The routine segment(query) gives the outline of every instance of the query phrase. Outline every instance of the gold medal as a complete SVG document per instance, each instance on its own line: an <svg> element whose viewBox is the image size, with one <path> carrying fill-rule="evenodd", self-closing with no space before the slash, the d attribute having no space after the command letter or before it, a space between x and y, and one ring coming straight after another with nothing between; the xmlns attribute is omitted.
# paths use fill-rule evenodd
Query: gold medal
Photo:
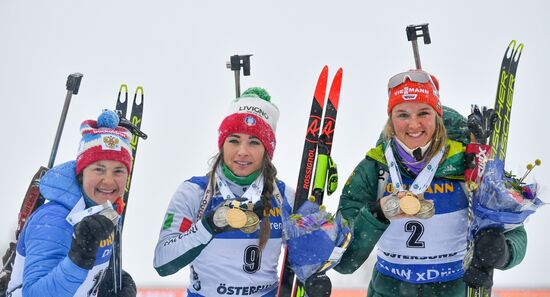
<svg viewBox="0 0 550 297"><path fill-rule="evenodd" d="M245 226L247 222L247 217L246 215L241 209L237 208L231 208L227 210L226 216L226 220L228 224L232 227L237 229L241 228Z"/></svg>
<svg viewBox="0 0 550 297"><path fill-rule="evenodd" d="M246 215L247 221L245 226L239 229L243 232L249 234L254 232L257 230L260 221L258 216L254 212L250 211L246 211L245 213Z"/></svg>
<svg viewBox="0 0 550 297"><path fill-rule="evenodd" d="M418 213L420 209L420 203L418 199L415 195L410 192L407 192L400 200L399 202L401 210L406 214L410 215L414 215Z"/></svg>
<svg viewBox="0 0 550 297"><path fill-rule="evenodd" d="M418 213L415 215L419 218L424 219L428 219L434 216L435 210L433 202L430 200L421 200L420 203L420 209Z"/></svg>

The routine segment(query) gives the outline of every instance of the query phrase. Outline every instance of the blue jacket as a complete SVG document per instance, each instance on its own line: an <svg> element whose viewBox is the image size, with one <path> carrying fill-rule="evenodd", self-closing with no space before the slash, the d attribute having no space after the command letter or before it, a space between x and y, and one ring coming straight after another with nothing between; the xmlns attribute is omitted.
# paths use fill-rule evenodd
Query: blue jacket
<svg viewBox="0 0 550 297"><path fill-rule="evenodd" d="M17 253L11 280L8 287L8 296L25 296L96 296L98 285L108 264L112 250L112 241L108 240L101 242L94 267L90 270L81 268L71 261L68 255L72 243L73 225L66 220L70 214L82 211L86 208L80 185L76 177L76 161L71 161L56 166L48 171L40 181L40 193L48 202L37 209L28 220L19 238L17 245Z"/></svg>

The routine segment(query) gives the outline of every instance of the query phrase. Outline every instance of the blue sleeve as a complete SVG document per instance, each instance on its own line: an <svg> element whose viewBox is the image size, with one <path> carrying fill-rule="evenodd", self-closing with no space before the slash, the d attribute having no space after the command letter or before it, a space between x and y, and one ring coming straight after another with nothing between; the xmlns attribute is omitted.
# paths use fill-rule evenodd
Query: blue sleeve
<svg viewBox="0 0 550 297"><path fill-rule="evenodd" d="M45 207L36 212L25 228L25 248L26 252L23 279L23 296L74 296L77 290L86 278L88 271L79 267L69 259L68 254L72 239L72 226L60 215L67 212L59 207L54 206L52 207Z"/></svg>

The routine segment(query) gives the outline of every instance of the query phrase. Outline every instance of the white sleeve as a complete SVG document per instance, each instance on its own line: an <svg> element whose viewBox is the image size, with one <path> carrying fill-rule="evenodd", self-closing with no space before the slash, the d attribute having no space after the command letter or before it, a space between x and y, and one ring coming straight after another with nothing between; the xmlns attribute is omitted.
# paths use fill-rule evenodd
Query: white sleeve
<svg viewBox="0 0 550 297"><path fill-rule="evenodd" d="M165 216L155 251L154 266L158 273L162 276L171 275L187 265L196 258L213 237L213 236L205 227L200 220L196 222L196 218L204 193L200 186L194 183L186 181L180 185L172 197Z"/></svg>

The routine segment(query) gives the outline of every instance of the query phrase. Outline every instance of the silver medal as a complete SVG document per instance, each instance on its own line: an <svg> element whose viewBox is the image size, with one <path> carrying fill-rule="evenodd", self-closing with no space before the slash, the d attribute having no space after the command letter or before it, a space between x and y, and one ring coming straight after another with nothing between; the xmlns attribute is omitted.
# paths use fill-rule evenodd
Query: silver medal
<svg viewBox="0 0 550 297"><path fill-rule="evenodd" d="M106 201L106 202L102 204L103 208L99 213L107 218L112 221L112 223L116 226L118 223L120 216L114 209L110 201Z"/></svg>
<svg viewBox="0 0 550 297"><path fill-rule="evenodd" d="M222 206L217 209L216 209L214 214L213 217L213 221L214 225L220 228L222 228L228 225L228 223L226 217L227 213L230 208L226 206Z"/></svg>
<svg viewBox="0 0 550 297"><path fill-rule="evenodd" d="M392 195L390 199L387 200L382 209L386 217L389 218L393 217L399 214L400 212L399 198L397 196L393 195Z"/></svg>

